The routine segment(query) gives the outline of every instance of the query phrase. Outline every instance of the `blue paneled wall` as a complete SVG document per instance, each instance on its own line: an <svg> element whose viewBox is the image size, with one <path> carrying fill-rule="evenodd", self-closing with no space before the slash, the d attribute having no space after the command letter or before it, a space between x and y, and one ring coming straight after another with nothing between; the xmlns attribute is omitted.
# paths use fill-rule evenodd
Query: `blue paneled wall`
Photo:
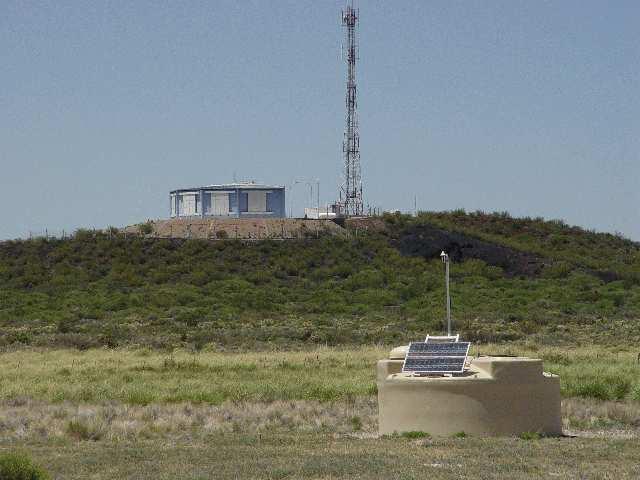
<svg viewBox="0 0 640 480"><path fill-rule="evenodd" d="M255 218L282 218L286 217L285 187L274 187L251 184L251 185L242 184L240 185L224 185L175 190L170 192L171 206L170 217L218 217ZM248 212L248 197L250 191L257 192L265 192L266 203L264 212ZM212 203L211 195L217 192L228 197L228 213L222 214ZM188 206L195 205L195 212L193 207Z"/></svg>

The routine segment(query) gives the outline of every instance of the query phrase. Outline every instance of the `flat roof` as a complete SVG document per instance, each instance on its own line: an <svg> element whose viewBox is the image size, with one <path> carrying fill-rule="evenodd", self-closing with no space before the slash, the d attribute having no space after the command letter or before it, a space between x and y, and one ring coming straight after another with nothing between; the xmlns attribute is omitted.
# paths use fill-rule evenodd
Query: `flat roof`
<svg viewBox="0 0 640 480"><path fill-rule="evenodd" d="M274 185L270 185L254 183L231 183L227 184L208 185L197 187L185 188L181 188L169 191L173 193L189 191L210 190L230 190L241 189L245 190L250 189L260 190L277 189L284 189L284 186Z"/></svg>

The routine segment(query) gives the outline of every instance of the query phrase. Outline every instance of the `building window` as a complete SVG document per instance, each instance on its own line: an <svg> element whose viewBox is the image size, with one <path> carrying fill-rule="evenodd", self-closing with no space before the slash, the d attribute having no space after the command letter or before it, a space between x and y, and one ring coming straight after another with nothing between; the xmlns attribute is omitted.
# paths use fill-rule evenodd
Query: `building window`
<svg viewBox="0 0 640 480"><path fill-rule="evenodd" d="M273 192L268 192L267 191L265 203L266 201L265 211L271 213L273 212L273 196L274 198Z"/></svg>
<svg viewBox="0 0 640 480"><path fill-rule="evenodd" d="M248 194L248 209L247 209L249 213L262 213L266 212L266 191L249 191Z"/></svg>
<svg viewBox="0 0 640 480"><path fill-rule="evenodd" d="M186 193L179 196L180 200L180 206L179 211L181 216L192 216L196 215L197 211L197 194L193 193Z"/></svg>
<svg viewBox="0 0 640 480"><path fill-rule="evenodd" d="M211 193L211 211L214 216L228 216L230 209L229 193Z"/></svg>

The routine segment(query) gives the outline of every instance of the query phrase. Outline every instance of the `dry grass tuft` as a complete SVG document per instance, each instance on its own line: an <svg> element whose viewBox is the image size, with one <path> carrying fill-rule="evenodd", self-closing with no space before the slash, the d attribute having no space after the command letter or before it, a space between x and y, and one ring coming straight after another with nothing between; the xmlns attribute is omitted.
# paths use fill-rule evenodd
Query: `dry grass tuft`
<svg viewBox="0 0 640 480"><path fill-rule="evenodd" d="M628 402L600 401L592 399L576 398L569 398L562 401L562 412L564 427L568 429L596 430L601 429L622 429L637 432L640 428L640 403L636 402Z"/></svg>
<svg viewBox="0 0 640 480"><path fill-rule="evenodd" d="M0 403L0 438L7 440L43 440L66 438L78 441L118 441L142 439L170 439L199 438L218 433L238 433L252 435L275 433L322 433L370 438L377 436L377 402L374 396L347 402L323 402L308 400L261 402L226 402L220 406L193 403L136 405L114 402L93 405L65 403L53 404L22 397L19 401L5 401ZM606 432L635 437L640 435L640 404L633 402L622 403L572 398L563 401L562 407L564 427L570 433L591 436Z"/></svg>
<svg viewBox="0 0 640 480"><path fill-rule="evenodd" d="M267 403L228 403L218 406L186 403L180 404L156 404L145 406L110 403L95 405L52 404L34 400L25 399L18 404L6 401L0 404L0 437L7 439L29 439L44 440L56 438L69 438L79 441L91 441L106 440L117 441L141 438L178 438L200 436L221 432L256 434L275 432L330 432L344 434L355 432L364 433L374 433L377 428L377 414L376 403L373 397L352 402L278 401Z"/></svg>

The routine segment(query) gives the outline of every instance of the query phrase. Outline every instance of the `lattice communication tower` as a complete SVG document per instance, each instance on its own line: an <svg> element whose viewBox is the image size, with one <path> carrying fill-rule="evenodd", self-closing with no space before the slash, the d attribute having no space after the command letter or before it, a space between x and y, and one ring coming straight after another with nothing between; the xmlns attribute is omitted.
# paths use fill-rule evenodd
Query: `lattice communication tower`
<svg viewBox="0 0 640 480"><path fill-rule="evenodd" d="M364 214L361 173L357 107L356 62L359 57L359 49L357 41L357 26L359 18L359 10L355 9L352 1L342 13L342 24L345 30L346 44L343 55L347 64L346 115L346 124L343 141L344 169L344 182L340 189L340 197L339 202L342 214L348 216L356 216Z"/></svg>

